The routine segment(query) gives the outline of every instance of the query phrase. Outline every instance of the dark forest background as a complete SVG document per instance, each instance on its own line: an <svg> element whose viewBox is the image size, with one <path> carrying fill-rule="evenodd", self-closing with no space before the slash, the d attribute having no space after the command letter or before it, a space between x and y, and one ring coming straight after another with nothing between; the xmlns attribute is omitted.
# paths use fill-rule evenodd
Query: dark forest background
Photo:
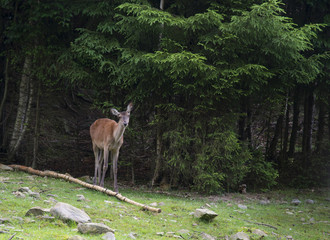
<svg viewBox="0 0 330 240"><path fill-rule="evenodd" d="M236 191L243 182L252 190L267 190L274 186L303 187L321 187L329 184L330 134L330 81L329 77L330 15L330 3L326 0L288 0L284 1L238 0L161 0L119 1L99 0L93 1L5 0L1 0L0 51L0 162L8 164L16 163L38 168L70 173L74 176L94 175L94 160L88 128L98 117L111 117L109 108L114 107L121 111L125 110L128 102L133 101L134 108L119 156L119 181L175 188L188 188L202 192Z"/></svg>

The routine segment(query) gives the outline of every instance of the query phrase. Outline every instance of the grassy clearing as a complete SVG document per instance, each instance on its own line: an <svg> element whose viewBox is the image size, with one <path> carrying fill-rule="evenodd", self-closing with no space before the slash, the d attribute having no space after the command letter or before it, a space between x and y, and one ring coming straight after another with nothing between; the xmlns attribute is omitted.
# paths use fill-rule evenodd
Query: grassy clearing
<svg viewBox="0 0 330 240"><path fill-rule="evenodd" d="M288 191L278 191L265 194L248 194L244 195L234 194L223 196L215 196L203 197L194 193L182 194L176 191L169 194L152 193L139 189L121 189L121 194L133 200L146 204L155 203L164 203L159 214L142 211L138 208L98 192L83 188L75 184L66 182L62 180L29 175L22 172L0 172L0 218L8 218L10 222L0 223L0 230L9 233L0 233L0 239L8 239L15 234L12 239L66 239L74 235L80 235L87 239L101 239L101 236L83 235L77 232L76 224L66 224L59 220L46 220L35 217L26 217L25 213L32 207L37 206L50 209L55 203L50 200L49 194L58 195L54 197L57 201L65 202L84 210L91 218L93 222L101 222L115 230L116 239L132 239L128 236L132 234L136 239L179 239L172 235L180 236L184 239L202 239L201 233L206 233L216 238L221 239L241 231L248 233L252 239L261 239L258 235L251 233L254 229L260 229L269 235L263 239L285 239L289 235L296 239L330 239L329 220L329 203L326 199L330 197L329 193L326 189L315 191L303 191L299 193L294 190ZM207 207L220 215L211 222L204 222L194 218L190 213L201 207ZM41 199L34 199L32 197L18 198L12 193L21 187L29 187L32 191L40 193ZM297 206L291 204L292 198L298 198L302 203ZM88 201L78 202L78 194L83 194ZM264 206L259 203L261 199L269 199L270 203ZM245 204L249 208L245 210L238 208L238 204ZM305 203L306 198L314 200L314 204ZM267 224L277 228L276 229L256 223ZM188 230L188 233L179 233L183 229Z"/></svg>

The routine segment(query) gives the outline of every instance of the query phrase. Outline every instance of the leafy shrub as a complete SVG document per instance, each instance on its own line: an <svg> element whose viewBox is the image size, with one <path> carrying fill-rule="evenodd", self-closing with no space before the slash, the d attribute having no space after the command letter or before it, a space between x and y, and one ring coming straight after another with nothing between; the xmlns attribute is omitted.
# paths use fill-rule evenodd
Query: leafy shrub
<svg viewBox="0 0 330 240"><path fill-rule="evenodd" d="M246 163L251 157L249 151L240 144L234 132L230 131L223 132L216 132L208 135L209 139L208 144L204 145L200 154L197 155L196 162L194 168L196 172L194 178L195 190L211 193L222 191L226 188L228 190L237 189L238 185L246 175L249 170Z"/></svg>
<svg viewBox="0 0 330 240"><path fill-rule="evenodd" d="M264 158L261 151L256 151L252 154L252 158L248 161L248 165L249 171L245 180L248 186L253 186L253 190L260 189L266 191L264 190L269 190L269 189L277 184L277 179L279 175L277 170L274 167L272 162L267 162Z"/></svg>

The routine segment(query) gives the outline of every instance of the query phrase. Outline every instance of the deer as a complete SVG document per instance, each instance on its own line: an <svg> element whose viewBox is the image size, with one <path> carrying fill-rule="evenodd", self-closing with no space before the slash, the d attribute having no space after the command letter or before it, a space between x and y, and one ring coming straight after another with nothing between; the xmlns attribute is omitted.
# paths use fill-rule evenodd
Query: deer
<svg viewBox="0 0 330 240"><path fill-rule="evenodd" d="M117 175L117 165L118 161L119 151L123 143L123 137L125 130L128 125L130 117L130 113L133 107L133 103L129 103L127 107L126 111L120 112L113 108L111 109L111 113L119 118L119 121L117 122L111 119L105 118L97 119L90 127L90 133L95 160L95 168L93 184L98 186L104 187L104 181L106 172L108 168L108 164L109 152L112 160L112 164L114 183L114 189L118 194ZM103 169L101 169L102 165L103 161Z"/></svg>

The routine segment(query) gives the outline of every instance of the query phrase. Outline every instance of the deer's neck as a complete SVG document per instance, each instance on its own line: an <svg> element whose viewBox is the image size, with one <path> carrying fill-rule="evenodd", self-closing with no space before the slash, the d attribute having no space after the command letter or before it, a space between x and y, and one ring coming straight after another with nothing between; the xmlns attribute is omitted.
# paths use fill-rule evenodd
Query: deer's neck
<svg viewBox="0 0 330 240"><path fill-rule="evenodd" d="M125 127L123 126L124 125L118 122L118 126L117 124L118 127L115 129L114 134L115 142L119 142L123 135L125 131Z"/></svg>

